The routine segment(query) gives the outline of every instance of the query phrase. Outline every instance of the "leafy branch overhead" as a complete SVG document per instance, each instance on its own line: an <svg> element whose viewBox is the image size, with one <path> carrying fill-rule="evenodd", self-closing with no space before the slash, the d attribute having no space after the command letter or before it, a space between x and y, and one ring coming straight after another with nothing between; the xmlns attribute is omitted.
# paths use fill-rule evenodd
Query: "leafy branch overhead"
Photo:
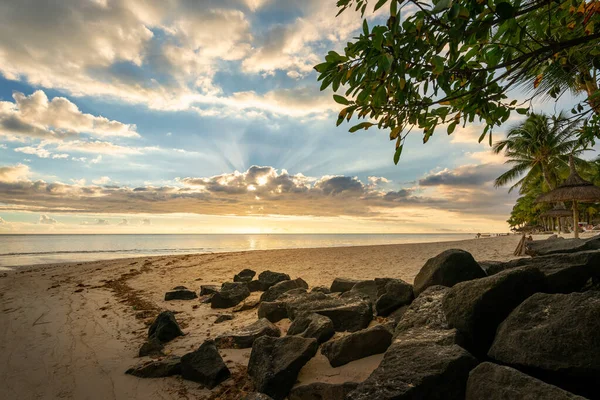
<svg viewBox="0 0 600 400"><path fill-rule="evenodd" d="M337 124L356 118L367 120L350 128L351 132L376 126L390 131L390 139L396 142L395 163L399 160L405 138L414 129L422 130L424 144L428 141L438 126L443 126L450 135L458 126L480 120L485 126L479 142L488 136L491 145L493 128L507 121L513 112L526 115L530 110L531 100L536 97L557 99L566 92L584 95L585 99L573 108L572 119L584 120L581 136L591 140L596 136L600 112L600 93L598 86L600 63L600 0L587 1L583 0L434 0L432 4L416 0L338 0L339 14L351 8L360 11L364 20L361 34L346 46L343 55L331 50L326 56L324 62L316 66L322 91L331 86L334 92L345 91L334 95L334 100L344 106L338 117ZM386 25L369 26L365 13L372 10L386 13ZM519 103L515 98L515 88L524 88L529 98Z"/></svg>

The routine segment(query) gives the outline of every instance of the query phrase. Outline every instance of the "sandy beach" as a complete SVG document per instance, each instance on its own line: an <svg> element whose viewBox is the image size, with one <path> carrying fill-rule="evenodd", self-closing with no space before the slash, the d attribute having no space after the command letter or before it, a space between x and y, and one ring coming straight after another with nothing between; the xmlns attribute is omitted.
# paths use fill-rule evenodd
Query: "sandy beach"
<svg viewBox="0 0 600 400"><path fill-rule="evenodd" d="M198 347L206 339L256 320L256 309L237 313L235 319L216 326L213 322L220 311L198 301L164 301L164 293L175 286L183 285L195 290L204 284L218 284L232 280L234 274L245 268L252 268L259 273L268 269L289 274L293 278L302 277L311 287L321 285L329 286L335 277L365 278L386 277L400 278L411 283L426 260L447 249L458 248L471 252L476 260L510 260L520 236L506 236L453 242L334 248L280 250L126 259L96 262L28 267L0 274L0 355L0 380L4 399L153 399L208 398L213 394L194 383L175 378L148 380L125 375L125 370L141 361L136 353L146 337L147 325L160 310L173 310L186 335L166 344L168 354L182 355ZM298 381L303 384L320 380L335 382L365 379L378 364L382 355L373 356L333 369L323 355L319 354L302 369ZM223 350L222 355L233 372L244 368L250 354L248 350ZM231 379L219 390L231 390L244 384ZM290 321L284 320L277 324L285 331ZM261 294L253 293L252 298L256 298Z"/></svg>

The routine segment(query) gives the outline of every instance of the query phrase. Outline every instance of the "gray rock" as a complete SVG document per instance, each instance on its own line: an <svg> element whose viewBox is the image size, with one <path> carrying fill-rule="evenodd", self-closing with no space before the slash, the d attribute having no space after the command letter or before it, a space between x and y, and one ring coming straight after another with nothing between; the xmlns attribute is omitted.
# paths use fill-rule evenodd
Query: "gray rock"
<svg viewBox="0 0 600 400"><path fill-rule="evenodd" d="M274 301L283 294L291 290L296 289L308 289L308 285L302 278L298 278L294 280L288 280L282 281L274 285L269 288L261 295L260 300L262 302L270 302Z"/></svg>
<svg viewBox="0 0 600 400"><path fill-rule="evenodd" d="M396 327L395 336L407 333L409 336L411 331L422 329L426 329L432 331L446 331L451 329L442 308L442 301L450 289L443 286L430 286L418 297L414 301L406 310Z"/></svg>
<svg viewBox="0 0 600 400"><path fill-rule="evenodd" d="M546 284L546 277L536 268L525 268L506 271L486 278L460 283L451 288L443 300L442 306L447 319L451 327L458 329L465 338L467 347L477 355L485 355L494 339L497 327L510 313L513 309L530 296L537 292L545 290Z"/></svg>
<svg viewBox="0 0 600 400"><path fill-rule="evenodd" d="M200 296L212 295L216 293L220 290L218 286L216 285L201 285L200 292Z"/></svg>
<svg viewBox="0 0 600 400"><path fill-rule="evenodd" d="M587 397L598 398L597 381L600 374L600 292L591 291L586 293L558 294L549 294L539 293L530 297L514 310L499 327L493 344L488 354L492 358L506 364L527 368L529 373L535 376L543 377L546 382L554 383L565 389Z"/></svg>
<svg viewBox="0 0 600 400"><path fill-rule="evenodd" d="M288 274L269 271L267 270L258 275L258 282L260 282L261 290L264 291L268 290L269 288L278 283L283 281L290 280L290 276Z"/></svg>
<svg viewBox="0 0 600 400"><path fill-rule="evenodd" d="M210 389L211 389L230 377L230 372L220 355L213 341L207 340L195 351L184 355L181 359L181 374L184 379L194 381L200 383Z"/></svg>
<svg viewBox="0 0 600 400"><path fill-rule="evenodd" d="M465 350L457 345L448 345L444 346L430 343L410 343L396 342L388 349L380 365L371 375L346 397L347 400L414 400L418 399L439 400L464 400L466 384L469 372L477 365L477 360Z"/></svg>
<svg viewBox="0 0 600 400"><path fill-rule="evenodd" d="M198 297L196 293L182 286L179 286L170 291L165 293L164 301L177 300L192 300Z"/></svg>
<svg viewBox="0 0 600 400"><path fill-rule="evenodd" d="M179 326L175 318L174 314L170 311L164 311L157 316L155 320L151 325L148 332L148 337L151 338L154 336L162 343L168 342L179 336L183 336L184 335Z"/></svg>
<svg viewBox="0 0 600 400"><path fill-rule="evenodd" d="M439 285L451 287L460 282L486 277L485 272L473 258L471 254L465 251L457 249L451 249L443 252L435 257L429 259L421 269L415 278L414 283L414 292L416 297L429 286Z"/></svg>
<svg viewBox="0 0 600 400"><path fill-rule="evenodd" d="M247 283L251 281L253 281L252 280L256 274L256 272L250 269L245 269L240 272L234 276L234 282L243 282Z"/></svg>
<svg viewBox="0 0 600 400"><path fill-rule="evenodd" d="M466 400L545 400L549 399L556 400L585 400L585 398L578 396L525 374L515 369L504 366L497 365L489 362L484 362L471 371L467 383Z"/></svg>
<svg viewBox="0 0 600 400"><path fill-rule="evenodd" d="M262 318L246 327L232 333L223 334L215 339L216 346L220 348L238 348L236 349L250 348L256 339L263 336L279 337L281 333L280 329L264 318Z"/></svg>
<svg viewBox="0 0 600 400"><path fill-rule="evenodd" d="M294 387L288 396L288 400L345 400L347 395L352 391L356 389L359 383L354 382L347 382L340 384L335 384L319 382L310 384Z"/></svg>
<svg viewBox="0 0 600 400"><path fill-rule="evenodd" d="M234 313L241 312L253 309L257 307L260 303L260 299L254 299L252 300L246 300L242 303L238 305L232 310Z"/></svg>
<svg viewBox="0 0 600 400"><path fill-rule="evenodd" d="M373 304L377 301L378 295L378 287L377 283L373 280L364 280L366 281L361 281L355 284L350 290L345 292L341 294L340 298L348 298L360 296L368 300Z"/></svg>
<svg viewBox="0 0 600 400"><path fill-rule="evenodd" d="M386 317L388 321L392 322L394 327L400 322L406 312L409 308L409 306L405 305L396 310L391 313Z"/></svg>
<svg viewBox="0 0 600 400"><path fill-rule="evenodd" d="M318 345L316 339L307 339L296 336L287 336L280 338L268 337L264 336L254 342L248 366L248 373L257 390L270 396L275 400L281 400L285 398L295 383L300 369L317 353Z"/></svg>
<svg viewBox="0 0 600 400"><path fill-rule="evenodd" d="M260 302L258 309L258 318L265 318L271 322L275 323L283 319L288 317L287 305L286 302L280 301L274 302Z"/></svg>
<svg viewBox="0 0 600 400"><path fill-rule="evenodd" d="M229 313L224 313L226 314L220 314L214 322L215 324L219 324L225 322L225 321L229 321L234 319L234 315Z"/></svg>
<svg viewBox="0 0 600 400"><path fill-rule="evenodd" d="M261 283L257 280L253 280L247 283L249 291L251 292L254 292L263 291L263 287Z"/></svg>
<svg viewBox="0 0 600 400"><path fill-rule="evenodd" d="M587 251L577 253L561 254L532 258L523 258L504 262L496 263L492 266L488 266L488 274L494 274L503 271L523 267L533 267L539 269L547 278L547 291L551 293L570 293L576 291L580 291L585 285L589 279L596 279L600 278L600 251Z"/></svg>
<svg viewBox="0 0 600 400"><path fill-rule="evenodd" d="M335 278L330 288L330 292L335 293L342 293L346 292L350 290L354 287L354 285L362 281L358 280L357 280L345 278Z"/></svg>
<svg viewBox="0 0 600 400"><path fill-rule="evenodd" d="M220 309L233 307L242 302L246 298L250 295L250 291L248 289L247 284L238 282L234 283L227 282L223 284L219 292L215 293L211 299L211 308L216 308Z"/></svg>
<svg viewBox="0 0 600 400"><path fill-rule="evenodd" d="M378 279L374 280L379 285L378 297L375 303L375 308L378 316L386 316L401 307L409 304L414 300L413 286L399 279L382 280L380 284Z"/></svg>
<svg viewBox="0 0 600 400"><path fill-rule="evenodd" d="M592 250L600 250L600 234L587 239L577 239L551 240L532 241L526 243L526 254L535 257L555 254L564 253L574 253Z"/></svg>
<svg viewBox="0 0 600 400"><path fill-rule="evenodd" d="M180 374L181 372L181 366L179 357L167 357L167 358L144 363L130 369L125 372L127 374L142 378L156 378L167 377Z"/></svg>
<svg viewBox="0 0 600 400"><path fill-rule="evenodd" d="M320 292L320 293L329 294L331 293L330 289L324 286L316 286L311 289L311 293Z"/></svg>
<svg viewBox="0 0 600 400"><path fill-rule="evenodd" d="M287 335L297 335L306 338L313 338L317 339L318 343L323 343L330 339L335 333L333 322L327 317L313 313L309 313L298 316L292 323L288 329Z"/></svg>
<svg viewBox="0 0 600 400"><path fill-rule="evenodd" d="M347 363L376 354L384 353L392 343L392 333L390 329L384 325L376 325L376 326L346 335L337 340L324 343L321 349L321 353L327 357L332 367L338 367Z"/></svg>
<svg viewBox="0 0 600 400"><path fill-rule="evenodd" d="M162 351L164 347L160 340L155 336L151 336L141 347L138 354L139 357L150 356L162 356L163 352Z"/></svg>

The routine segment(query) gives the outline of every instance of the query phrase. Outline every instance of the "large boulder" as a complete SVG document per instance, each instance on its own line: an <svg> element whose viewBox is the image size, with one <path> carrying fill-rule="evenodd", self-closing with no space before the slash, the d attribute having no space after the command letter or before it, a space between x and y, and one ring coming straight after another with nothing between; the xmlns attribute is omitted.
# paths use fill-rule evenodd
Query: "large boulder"
<svg viewBox="0 0 600 400"><path fill-rule="evenodd" d="M279 300L274 302L260 302L258 309L258 318L265 318L271 322L276 323L283 319L288 318L287 303Z"/></svg>
<svg viewBox="0 0 600 400"><path fill-rule="evenodd" d="M450 327L442 308L442 302L450 288L442 286L429 286L404 312L402 317L396 325L394 336L394 340L406 342L425 342L434 343L440 345L463 344L462 337L457 330Z"/></svg>
<svg viewBox="0 0 600 400"><path fill-rule="evenodd" d="M392 343L392 331L388 326L382 325L376 325L376 326L346 335L337 340L324 343L321 349L321 353L327 357L332 367L338 367L347 363L376 354L384 353Z"/></svg>
<svg viewBox="0 0 600 400"><path fill-rule="evenodd" d="M209 340L203 343L196 351L186 354L181 359L181 374L184 379L197 382L211 389L230 377L230 372L219 353L213 341Z"/></svg>
<svg viewBox="0 0 600 400"><path fill-rule="evenodd" d="M345 292L341 294L340 298L362 297L374 304L378 297L378 286L375 280L364 280L366 281L361 281L355 284L350 290Z"/></svg>
<svg viewBox="0 0 600 400"><path fill-rule="evenodd" d="M547 291L551 293L569 293L581 290L590 278L596 279L600 278L600 250L575 253L557 254L542 257L528 258L524 258L513 260L507 262L483 263L490 275L506 270L522 267L535 267L545 274L547 278Z"/></svg>
<svg viewBox="0 0 600 400"><path fill-rule="evenodd" d="M290 276L288 274L275 272L267 270L259 274L258 279L260 290L265 291L276 284L283 281L290 280Z"/></svg>
<svg viewBox="0 0 600 400"><path fill-rule="evenodd" d="M335 293L343 293L348 291L352 289L357 283L362 282L359 280L357 280L345 278L335 278L330 288L330 292Z"/></svg>
<svg viewBox="0 0 600 400"><path fill-rule="evenodd" d="M274 285L269 288L261 295L260 300L262 302L270 302L274 301L284 293L294 289L308 289L308 285L302 278L298 278L294 280L288 280L282 281Z"/></svg>
<svg viewBox="0 0 600 400"><path fill-rule="evenodd" d="M248 373L257 390L270 396L275 400L281 400L285 398L295 383L299 372L302 368L317 352L318 344L316 339L308 339L295 336L289 336L278 338L264 336L254 342L248 366Z"/></svg>
<svg viewBox="0 0 600 400"><path fill-rule="evenodd" d="M250 348L255 340L260 337L265 336L279 337L281 333L280 329L265 318L262 318L257 321L244 328L232 333L227 333L217 337L215 343L218 348L238 348L236 349Z"/></svg>
<svg viewBox="0 0 600 400"><path fill-rule="evenodd" d="M295 335L307 338L315 338L319 343L323 343L330 339L335 333L333 322L328 317L313 313L309 313L297 316L288 329L287 335Z"/></svg>
<svg viewBox="0 0 600 400"><path fill-rule="evenodd" d="M347 400L411 400L420 399L443 400L460 400L464 399L467 380L469 372L477 365L477 360L465 350L457 345L439 345L431 343L417 342L406 343L396 342L388 349L380 365L371 375L346 397Z"/></svg>
<svg viewBox="0 0 600 400"><path fill-rule="evenodd" d="M523 268L503 272L489 277L460 283L451 288L443 300L442 306L447 319L451 327L458 329L465 338L467 347L477 355L485 355L494 338L497 327L510 313L513 309L530 296L537 292L545 290L546 278L537 268Z"/></svg>
<svg viewBox="0 0 600 400"><path fill-rule="evenodd" d="M211 299L211 308L220 309L233 307L240 303L251 294L246 283L234 282L235 283L228 282L223 284L219 292L214 294Z"/></svg>
<svg viewBox="0 0 600 400"><path fill-rule="evenodd" d="M497 365L489 362L484 362L471 371L467 384L466 396L466 400L503 400L507 399L514 400L585 400L585 398L578 396L554 386L509 367Z"/></svg>
<svg viewBox="0 0 600 400"><path fill-rule="evenodd" d="M251 281L253 281L252 280L256 274L256 272L250 269L244 269L234 276L234 282L242 282L247 283Z"/></svg>
<svg viewBox="0 0 600 400"><path fill-rule="evenodd" d="M220 288L216 285L201 285L200 292L200 296L214 295L215 293L219 292Z"/></svg>
<svg viewBox="0 0 600 400"><path fill-rule="evenodd" d="M555 254L564 253L574 253L591 250L600 250L600 235L595 236L587 239L577 239L549 240L531 241L526 243L526 254L535 257Z"/></svg>
<svg viewBox="0 0 600 400"><path fill-rule="evenodd" d="M158 315L154 321L149 328L148 335L149 338L156 337L159 341L163 343L168 342L179 336L183 336L184 335L179 326L172 311L164 311Z"/></svg>
<svg viewBox="0 0 600 400"><path fill-rule="evenodd" d="M486 276L485 272L474 259L471 254L465 251L457 249L449 249L434 257L428 260L418 273L414 280L414 292L416 297L429 286L439 285L451 287L458 283L475 279L482 278Z"/></svg>
<svg viewBox="0 0 600 400"><path fill-rule="evenodd" d="M170 291L166 292L164 300L166 301L175 300L192 300L198 297L196 293L182 286L174 288Z"/></svg>
<svg viewBox="0 0 600 400"><path fill-rule="evenodd" d="M378 297L375 303L375 309L378 316L387 316L400 307L410 304L414 300L413 290L413 286L399 279L375 279L375 281L378 285Z"/></svg>
<svg viewBox="0 0 600 400"><path fill-rule="evenodd" d="M503 363L529 369L530 373L578 394L597 398L598 378L600 374L600 293L595 291L582 293L562 294L549 294L539 293L532 296L515 309L499 327L494 341L488 353L490 357Z"/></svg>
<svg viewBox="0 0 600 400"><path fill-rule="evenodd" d="M318 382L299 386L292 389L288 396L288 400L345 400L348 394L357 388L358 383L354 382L348 382L337 384Z"/></svg>
<svg viewBox="0 0 600 400"><path fill-rule="evenodd" d="M181 374L181 367L180 358L175 356L144 363L134 367L126 371L127 374L142 378L158 378L167 377Z"/></svg>

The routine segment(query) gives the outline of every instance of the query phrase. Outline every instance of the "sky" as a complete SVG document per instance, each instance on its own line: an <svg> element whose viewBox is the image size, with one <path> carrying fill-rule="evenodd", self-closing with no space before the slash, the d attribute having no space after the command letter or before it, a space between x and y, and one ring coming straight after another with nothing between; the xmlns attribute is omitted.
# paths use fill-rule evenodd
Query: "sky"
<svg viewBox="0 0 600 400"><path fill-rule="evenodd" d="M482 127L475 123L448 136L441 130L424 146L419 134L410 136L398 166L393 163L393 144L388 139L389 132L374 129L349 135L348 125L334 126L339 106L331 99L332 91L320 92L314 67L330 49L341 50L363 24L359 16L350 12L336 18L335 1L317 0L24 0L0 3L0 233L353 233L508 232L506 221L517 195L493 187L493 179L506 170L503 157L491 154L489 144L477 144ZM520 121L515 117L493 135L500 139L505 128ZM552 104L538 104L538 110L551 112L557 108ZM557 106L570 109L572 99L566 98Z"/></svg>

